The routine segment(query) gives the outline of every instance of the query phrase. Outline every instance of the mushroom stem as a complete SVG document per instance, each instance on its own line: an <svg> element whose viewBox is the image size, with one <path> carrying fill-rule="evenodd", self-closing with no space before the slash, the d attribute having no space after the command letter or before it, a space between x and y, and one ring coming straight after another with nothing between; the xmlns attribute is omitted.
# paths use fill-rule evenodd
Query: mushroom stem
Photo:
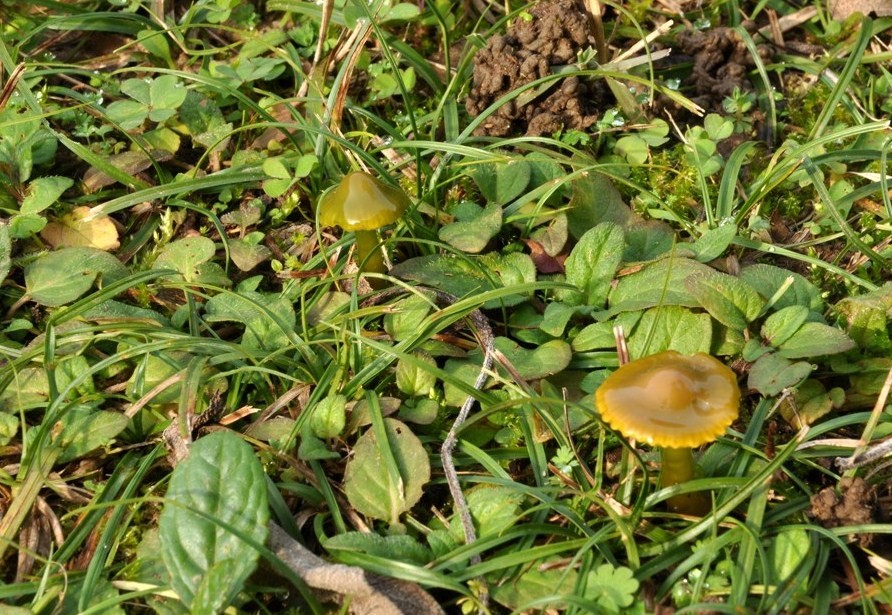
<svg viewBox="0 0 892 615"><path fill-rule="evenodd" d="M362 271L376 273L384 273L386 269L382 248L378 246L379 240L375 230L358 230L354 231L355 235L356 262L361 267Z"/></svg>
<svg viewBox="0 0 892 615"><path fill-rule="evenodd" d="M692 448L684 448L662 447L661 452L662 467L660 481L663 488L686 482L695 477ZM703 492L695 492L672 496L667 501L667 505L670 511L690 515L703 516L709 511L710 503Z"/></svg>

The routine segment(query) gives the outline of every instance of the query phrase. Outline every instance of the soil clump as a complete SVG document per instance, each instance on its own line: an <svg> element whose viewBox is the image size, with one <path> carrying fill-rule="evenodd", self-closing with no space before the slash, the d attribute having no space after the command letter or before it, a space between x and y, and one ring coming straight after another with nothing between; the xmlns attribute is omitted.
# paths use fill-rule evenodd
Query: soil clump
<svg viewBox="0 0 892 615"><path fill-rule="evenodd" d="M500 97L535 80L552 74L554 66L570 64L575 60L579 51L594 46L589 17L578 0L544 0L529 10L530 18L517 18L504 35L494 35L475 56L472 86L465 103L470 116L476 117ZM536 136L548 135L567 129L584 130L596 121L602 92L572 75L559 81L534 99L520 103L515 99L503 105L485 120L475 131L477 135L502 137L517 134Z"/></svg>

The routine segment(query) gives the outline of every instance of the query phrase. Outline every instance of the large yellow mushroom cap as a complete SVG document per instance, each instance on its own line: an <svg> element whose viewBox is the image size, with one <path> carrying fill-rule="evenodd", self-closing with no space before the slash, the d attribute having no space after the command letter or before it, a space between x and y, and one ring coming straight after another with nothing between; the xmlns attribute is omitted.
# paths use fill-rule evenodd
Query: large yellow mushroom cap
<svg viewBox="0 0 892 615"><path fill-rule="evenodd" d="M323 226L337 226L346 231L360 231L373 230L395 223L409 207L410 201L402 190L384 183L364 172L356 171L348 174L335 186L323 194L317 205L319 221Z"/></svg>
<svg viewBox="0 0 892 615"><path fill-rule="evenodd" d="M718 360L708 354L683 355L675 351L666 351L633 361L619 368L602 383L596 392L596 403L602 419L626 437L662 447L677 448L695 447L712 441L720 437L738 416L740 392L734 372Z"/></svg>

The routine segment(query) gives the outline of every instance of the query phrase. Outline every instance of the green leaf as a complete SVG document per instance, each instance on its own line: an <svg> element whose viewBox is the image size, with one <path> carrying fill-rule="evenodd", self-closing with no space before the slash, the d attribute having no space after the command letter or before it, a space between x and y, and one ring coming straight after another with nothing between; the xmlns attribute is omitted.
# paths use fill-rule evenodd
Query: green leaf
<svg viewBox="0 0 892 615"><path fill-rule="evenodd" d="M261 244L252 244L240 239L229 239L230 255L233 263L242 271L249 271L253 269L262 262L270 258L272 253L267 247Z"/></svg>
<svg viewBox="0 0 892 615"><path fill-rule="evenodd" d="M363 553L393 561L404 562L420 566L424 566L430 562L433 557L431 550L426 546L419 543L417 539L408 535L392 535L384 536L371 532L364 532L352 531L336 535L326 540L323 545L326 550L334 555L341 552Z"/></svg>
<svg viewBox="0 0 892 615"><path fill-rule="evenodd" d="M631 358L639 358L667 350L675 350L683 354L693 354L699 352L709 353L712 340L712 322L708 314L696 314L680 306L661 306L645 311L632 331L627 331L627 343Z"/></svg>
<svg viewBox="0 0 892 615"><path fill-rule="evenodd" d="M383 325L385 332L397 341L414 338L421 327L424 320L432 309L432 304L427 298L417 295L412 295L391 305L383 320Z"/></svg>
<svg viewBox="0 0 892 615"><path fill-rule="evenodd" d="M630 165L635 166L641 166L647 161L649 153L649 148L647 143L644 139L637 135L626 135L617 140L615 147L615 152L627 160Z"/></svg>
<svg viewBox="0 0 892 615"><path fill-rule="evenodd" d="M529 183L531 173L530 166L525 160L515 159L507 162L487 163L476 166L471 173L472 178L488 202L500 205L506 205L522 194Z"/></svg>
<svg viewBox="0 0 892 615"><path fill-rule="evenodd" d="M808 322L803 325L779 347L778 353L785 358L805 358L847 352L855 347L855 342L842 331L834 327L820 323Z"/></svg>
<svg viewBox="0 0 892 615"><path fill-rule="evenodd" d="M101 411L91 407L82 405L77 405L67 409L60 423L61 431L58 442L64 448L57 462L66 463L83 456L100 447L106 446L129 425L130 419L125 415L119 412Z"/></svg>
<svg viewBox="0 0 892 615"><path fill-rule="evenodd" d="M406 280L413 280L423 285L442 290L461 298L471 297L492 290L517 284L535 281L536 273L535 266L528 255L517 253L503 255L496 253L489 253L478 257L458 257L447 254L436 254L413 258L399 263L390 270L393 275ZM483 306L488 309L515 305L524 301L529 293L522 295L509 295L502 298L488 301Z"/></svg>
<svg viewBox="0 0 892 615"><path fill-rule="evenodd" d="M147 105L151 104L151 94L150 87L152 82L152 78L132 78L124 81L121 85L121 91L125 94L142 104Z"/></svg>
<svg viewBox="0 0 892 615"><path fill-rule="evenodd" d="M5 222L0 222L0 283L2 283L7 277L11 268L11 262L12 244L10 236L9 227Z"/></svg>
<svg viewBox="0 0 892 615"><path fill-rule="evenodd" d="M422 351L415 351L411 360L401 359L397 362L396 371L396 382L398 389L406 395L418 397L427 395L435 386L437 379L431 370L436 368L436 363L433 357Z"/></svg>
<svg viewBox="0 0 892 615"><path fill-rule="evenodd" d="M696 260L706 263L720 257L729 246L737 234L737 227L732 224L727 224L707 231L690 246L694 251Z"/></svg>
<svg viewBox="0 0 892 615"><path fill-rule="evenodd" d="M39 232L46 226L47 221L44 217L37 215L27 215L17 214L12 216L9 222L9 233L12 239L27 239Z"/></svg>
<svg viewBox="0 0 892 615"><path fill-rule="evenodd" d="M609 297L609 313L615 313L620 311L637 310L662 305L679 305L687 307L700 307L700 301L686 288L685 280L696 275L707 275L715 271L704 265L691 259L674 257L668 257L645 266L641 271L620 278Z"/></svg>
<svg viewBox="0 0 892 615"><path fill-rule="evenodd" d="M626 240L627 246L623 256L623 261L629 263L640 261L652 261L668 253L672 248L675 242L675 234L672 228L664 222L657 220L651 220L635 224L626 229Z"/></svg>
<svg viewBox="0 0 892 615"><path fill-rule="evenodd" d="M406 400L400 407L399 414L399 418L407 422L423 425L428 425L434 422L439 415L440 405L436 400L428 398Z"/></svg>
<svg viewBox="0 0 892 615"><path fill-rule="evenodd" d="M472 203L462 203L451 211L457 220L440 228L439 239L466 253L478 253L482 251L493 237L500 231L502 222L502 207L497 203L490 203L484 210Z"/></svg>
<svg viewBox="0 0 892 615"><path fill-rule="evenodd" d="M774 353L769 353L761 356L752 365L748 376L747 387L756 390L765 397L772 397L778 395L785 389L794 387L803 381L812 373L814 366L807 362L801 361L795 363Z"/></svg>
<svg viewBox="0 0 892 615"><path fill-rule="evenodd" d="M535 565L526 567L522 573L508 581L498 584L491 588L494 600L513 611L517 611L535 602L541 607L550 607L555 612L566 607L566 603L558 598L574 595L577 582L577 572L563 561L539 562L543 564L551 562L552 566ZM546 604L541 602L548 598L553 599Z"/></svg>
<svg viewBox="0 0 892 615"><path fill-rule="evenodd" d="M250 291L235 292L221 292L207 301L205 309L208 322L234 321L245 325L245 332L240 343L245 347L259 349L276 350L291 344L290 334L296 328L296 315L293 304L287 297Z"/></svg>
<svg viewBox="0 0 892 615"><path fill-rule="evenodd" d="M396 464L400 481L393 483L389 472L383 470L385 463L374 428L367 430L356 442L352 456L346 465L344 487L348 502L361 513L396 524L400 515L410 509L421 497L424 485L430 480L430 465L427 453L420 441L403 422L386 417L383 421L386 430L387 442L382 445L389 447Z"/></svg>
<svg viewBox="0 0 892 615"><path fill-rule="evenodd" d="M581 330L572 340L572 349L576 352L585 352L600 349L614 349L616 346L616 340L613 332L614 322L610 321L604 321L588 325Z"/></svg>
<svg viewBox="0 0 892 615"><path fill-rule="evenodd" d="M836 310L847 319L848 332L858 345L868 351L888 355L892 349L888 327L888 323L892 315L892 282L888 282L880 288L862 295L844 299L836 304Z"/></svg>
<svg viewBox="0 0 892 615"><path fill-rule="evenodd" d="M733 276L714 271L708 274L699 275L686 280L687 288L698 301L716 320L732 329L744 330L750 322L758 316L765 302L755 290L743 281Z"/></svg>
<svg viewBox="0 0 892 615"><path fill-rule="evenodd" d="M522 348L517 342L504 337L495 337L494 344L496 349L503 353L523 379L531 380L545 377L559 372L566 368L572 357L572 351L569 344L561 340L551 340L533 349Z"/></svg>
<svg viewBox="0 0 892 615"><path fill-rule="evenodd" d="M541 322L539 325L539 329L554 337L560 337L563 333L570 319L577 312L576 308L561 302L555 301L547 305Z"/></svg>
<svg viewBox="0 0 892 615"><path fill-rule="evenodd" d="M573 237L580 238L583 234L596 225L603 222L612 222L624 228L632 219L631 209L624 202L622 196L607 176L595 171L587 171L573 181L572 186L573 195L570 202L570 208L567 214L569 231Z"/></svg>
<svg viewBox="0 0 892 615"><path fill-rule="evenodd" d="M113 101L106 109L109 120L118 125L124 130L133 130L141 126L148 116L148 110L145 104L139 102L128 100Z"/></svg>
<svg viewBox="0 0 892 615"><path fill-rule="evenodd" d="M196 441L191 447L189 456L174 469L159 522L164 563L171 575L172 587L185 604L201 612L217 612L228 606L242 589L245 581L255 569L259 556L258 548L265 542L268 533L269 511L267 501L267 478L253 449L233 432L218 431Z"/></svg>
<svg viewBox="0 0 892 615"><path fill-rule="evenodd" d="M794 574L799 566L810 555L811 547L808 531L802 528L784 528L774 537L770 540L768 550L768 559L772 576L770 577L772 585L780 585Z"/></svg>
<svg viewBox="0 0 892 615"><path fill-rule="evenodd" d="M467 504L477 530L478 538L484 538L490 536L497 536L514 525L522 514L521 505L524 499L523 494L517 490L508 487L481 485L471 490L466 494ZM463 541L464 535L459 516L454 515L450 524L450 532L456 540Z"/></svg>
<svg viewBox="0 0 892 615"><path fill-rule="evenodd" d="M570 294L564 301L577 305L581 304L599 309L603 308L615 273L620 263L625 246L623 230L613 223L602 223L591 229L583 235L566 260L565 269L567 281L578 288L580 292Z"/></svg>
<svg viewBox="0 0 892 615"><path fill-rule="evenodd" d="M335 438L342 433L346 424L346 396L339 394L334 394L323 399L310 409L309 428L317 438Z"/></svg>
<svg viewBox="0 0 892 615"><path fill-rule="evenodd" d="M216 250L214 242L209 238L201 236L194 236L172 242L166 245L156 259L153 265L153 269L172 269L178 271L187 282L195 282L200 275L199 266L213 258Z"/></svg>
<svg viewBox="0 0 892 615"><path fill-rule="evenodd" d="M732 121L712 112L704 118L704 127L710 139L716 141L720 141L729 137L733 132L734 126Z"/></svg>
<svg viewBox="0 0 892 615"><path fill-rule="evenodd" d="M820 290L804 277L786 269L765 264L758 264L745 267L740 270L739 278L755 289L765 299L771 299L791 279L790 284L773 305L777 310L794 305L800 305L808 307L810 311L821 313L824 308Z"/></svg>
<svg viewBox="0 0 892 615"><path fill-rule="evenodd" d="M18 432L20 422L18 416L4 412L0 412L0 446L5 446L9 444Z"/></svg>
<svg viewBox="0 0 892 615"><path fill-rule="evenodd" d="M172 75L161 75L153 80L150 86L151 111L148 117L153 121L159 122L171 117L177 108L181 106L186 98L187 90L183 83L176 77Z"/></svg>
<svg viewBox="0 0 892 615"><path fill-rule="evenodd" d="M71 178L54 176L52 177L43 177L37 178L28 183L28 187L20 208L20 213L26 215L39 213L56 203L61 195L75 183Z"/></svg>
<svg viewBox="0 0 892 615"><path fill-rule="evenodd" d="M809 316L810 312L807 307L799 305L794 305L782 309L768 316L763 324L760 333L762 337L769 344L776 347L784 343L805 323Z"/></svg>
<svg viewBox="0 0 892 615"><path fill-rule="evenodd" d="M806 425L810 425L827 414L835 407L840 407L845 400L845 392L841 389L835 388L828 392L822 382L812 379L807 379L793 393L792 400L784 399L779 408L779 412L792 427L799 429Z"/></svg>
<svg viewBox="0 0 892 615"><path fill-rule="evenodd" d="M634 600L639 588L639 583L634 577L632 570L624 566L615 567L610 564L603 564L587 574L584 598L595 601L605 612L614 613L619 613L621 608L630 606Z"/></svg>
<svg viewBox="0 0 892 615"><path fill-rule="evenodd" d="M88 291L98 279L110 283L126 276L128 272L125 266L114 256L106 252L92 248L82 247L72 247L45 254L25 267L25 281L27 292L36 303L51 307L57 307L74 301Z"/></svg>

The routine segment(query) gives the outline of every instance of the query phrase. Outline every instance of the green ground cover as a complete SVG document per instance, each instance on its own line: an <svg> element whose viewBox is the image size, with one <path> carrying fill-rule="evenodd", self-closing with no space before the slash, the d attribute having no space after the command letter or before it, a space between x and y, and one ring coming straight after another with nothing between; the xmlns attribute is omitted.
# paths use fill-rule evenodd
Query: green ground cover
<svg viewBox="0 0 892 615"><path fill-rule="evenodd" d="M887 396L892 382L892 200L887 176L892 104L892 22L884 3L693 2L476 2L163 0L0 1L0 567L0 606L8 613L330 613L539 613L883 613L891 608L890 472L882 443L892 432ZM716 441L694 445L695 478L660 482L660 438L623 435L598 412L595 392L620 365L669 350L713 355L740 386L739 414ZM383 195L371 224L361 210Z"/></svg>

